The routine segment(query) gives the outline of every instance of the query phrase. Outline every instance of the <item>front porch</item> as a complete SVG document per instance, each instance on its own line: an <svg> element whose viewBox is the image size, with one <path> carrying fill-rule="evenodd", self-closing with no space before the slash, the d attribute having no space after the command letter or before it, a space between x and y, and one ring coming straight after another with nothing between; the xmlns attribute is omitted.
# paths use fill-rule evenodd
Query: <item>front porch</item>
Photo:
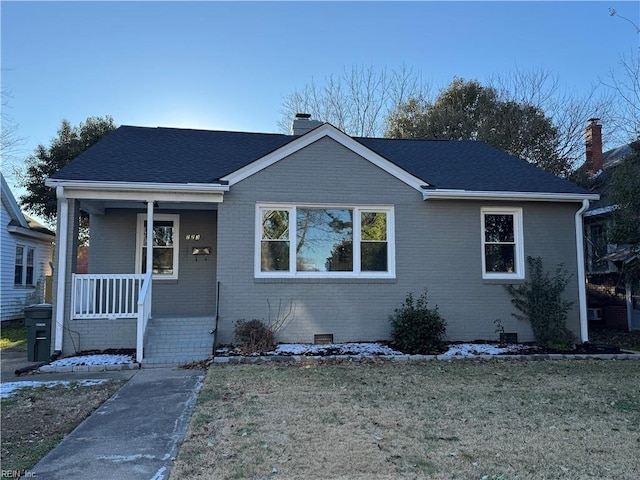
<svg viewBox="0 0 640 480"><path fill-rule="evenodd" d="M76 188L66 186L62 192L58 189L59 214L54 317L53 350L65 355L87 350L136 349L136 361L144 365L158 365L184 363L208 358L212 354L216 313L217 204L222 201L222 192L209 186L187 191L146 193L146 200L141 201L139 191L98 191L88 187ZM80 210L90 213L89 258L88 274L77 274L76 256L79 233Z"/></svg>
<svg viewBox="0 0 640 480"><path fill-rule="evenodd" d="M153 365L178 364L207 359L213 352L215 321L215 315L191 317L179 316L162 316L161 311L151 318L150 297L151 276L130 274L73 274L72 320L75 324L76 339L70 332L71 341L77 350L88 350L108 344L110 348L136 348L136 361L145 365Z"/></svg>

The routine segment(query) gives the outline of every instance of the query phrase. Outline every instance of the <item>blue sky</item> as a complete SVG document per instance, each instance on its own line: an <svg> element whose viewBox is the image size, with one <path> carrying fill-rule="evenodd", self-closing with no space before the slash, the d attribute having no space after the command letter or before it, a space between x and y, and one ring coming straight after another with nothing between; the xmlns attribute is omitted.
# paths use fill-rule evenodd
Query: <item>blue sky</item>
<svg viewBox="0 0 640 480"><path fill-rule="evenodd" d="M1 2L1 37L2 89L11 92L8 113L18 125L18 136L25 139L20 151L28 156L39 142L48 145L64 118L76 125L90 116L111 115L117 124L277 132L284 97L314 79L319 81L354 65L396 69L404 64L418 72L436 88L448 85L455 76L482 81L492 74L522 69L544 69L557 75L562 85L577 92L586 91L617 67L620 56L638 47L639 36L626 20L608 15L612 6L622 15L640 24L639 2L140 2Z"/></svg>

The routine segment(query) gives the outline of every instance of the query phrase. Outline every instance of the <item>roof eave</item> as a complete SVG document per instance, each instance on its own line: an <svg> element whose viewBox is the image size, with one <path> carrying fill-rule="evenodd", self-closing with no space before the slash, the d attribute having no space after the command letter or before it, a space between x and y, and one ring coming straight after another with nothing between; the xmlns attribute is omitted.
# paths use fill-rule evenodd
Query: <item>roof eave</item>
<svg viewBox="0 0 640 480"><path fill-rule="evenodd" d="M426 189L422 191L424 201L431 199L460 200L491 200L514 201L537 201L560 202L581 202L584 200L598 200L600 197L596 194L560 193L546 192L523 192L501 191L477 191L446 189Z"/></svg>
<svg viewBox="0 0 640 480"><path fill-rule="evenodd" d="M29 228L25 228L20 226L9 225L7 228L8 232L17 235L24 237L50 242L54 240L56 234L50 233L46 233L41 231L33 230Z"/></svg>

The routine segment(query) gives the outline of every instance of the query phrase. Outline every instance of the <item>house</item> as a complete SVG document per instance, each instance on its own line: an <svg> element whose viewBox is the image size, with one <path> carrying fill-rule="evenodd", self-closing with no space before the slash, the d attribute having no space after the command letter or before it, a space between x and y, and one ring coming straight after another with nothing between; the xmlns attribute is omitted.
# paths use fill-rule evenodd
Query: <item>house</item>
<svg viewBox="0 0 640 480"><path fill-rule="evenodd" d="M574 275L565 295L576 302L568 325L581 341L587 341L582 214L598 196L483 143L474 141L432 141L350 137L331 125L297 115L290 135L121 126L46 181L58 191L58 221L55 349L66 354L76 349L136 348L138 359L148 363L207 356L213 347L210 332L217 328L218 343L232 343L235 321L255 318L280 324L278 341L310 343L319 338L340 342L388 340L390 333L389 317L411 291L418 296L427 287L429 298L447 321L447 334L450 340L496 339L494 320L498 318L523 341L533 340L529 325L512 317L514 310L504 286L523 282L527 277L526 256L541 257L550 271L561 263ZM89 274L75 275L77 219L80 208L90 214Z"/></svg>
<svg viewBox="0 0 640 480"><path fill-rule="evenodd" d="M639 255L628 245L617 245L610 242L608 236L613 213L616 207L611 201L609 195L610 183L615 171L633 151L630 144L602 152L602 125L594 117L586 128L586 159L583 168L592 191L600 195L600 199L590 205L584 216L586 247L586 268L588 283L588 317L592 322L603 324L609 327L624 330L640 330L640 291L634 290L633 285L621 282L621 272L625 266L636 259Z"/></svg>
<svg viewBox="0 0 640 480"><path fill-rule="evenodd" d="M53 247L54 233L26 215L22 213L4 177L0 174L1 187L0 240L1 276L0 305L0 319L3 321L23 318L24 307L31 304L42 303L45 297L45 287L47 277L51 275L51 266Z"/></svg>

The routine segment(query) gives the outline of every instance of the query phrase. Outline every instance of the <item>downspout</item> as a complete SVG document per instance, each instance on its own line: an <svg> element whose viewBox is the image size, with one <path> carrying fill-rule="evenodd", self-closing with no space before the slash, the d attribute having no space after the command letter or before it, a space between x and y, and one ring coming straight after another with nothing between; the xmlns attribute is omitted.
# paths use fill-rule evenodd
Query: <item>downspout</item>
<svg viewBox="0 0 640 480"><path fill-rule="evenodd" d="M54 351L62 351L63 341L64 318L65 306L65 294L67 258L68 240L68 200L64 195L64 189L61 185L56 188L56 194L57 198L60 202L60 210L58 213L58 224L59 236L56 240L57 245L56 296L56 314Z"/></svg>
<svg viewBox="0 0 640 480"><path fill-rule="evenodd" d="M581 342L588 342L588 327L587 310L586 287L585 259L584 250L584 238L583 213L589 208L589 200L583 199L581 208L575 213L576 245L578 276L579 310L580 326L580 334Z"/></svg>

